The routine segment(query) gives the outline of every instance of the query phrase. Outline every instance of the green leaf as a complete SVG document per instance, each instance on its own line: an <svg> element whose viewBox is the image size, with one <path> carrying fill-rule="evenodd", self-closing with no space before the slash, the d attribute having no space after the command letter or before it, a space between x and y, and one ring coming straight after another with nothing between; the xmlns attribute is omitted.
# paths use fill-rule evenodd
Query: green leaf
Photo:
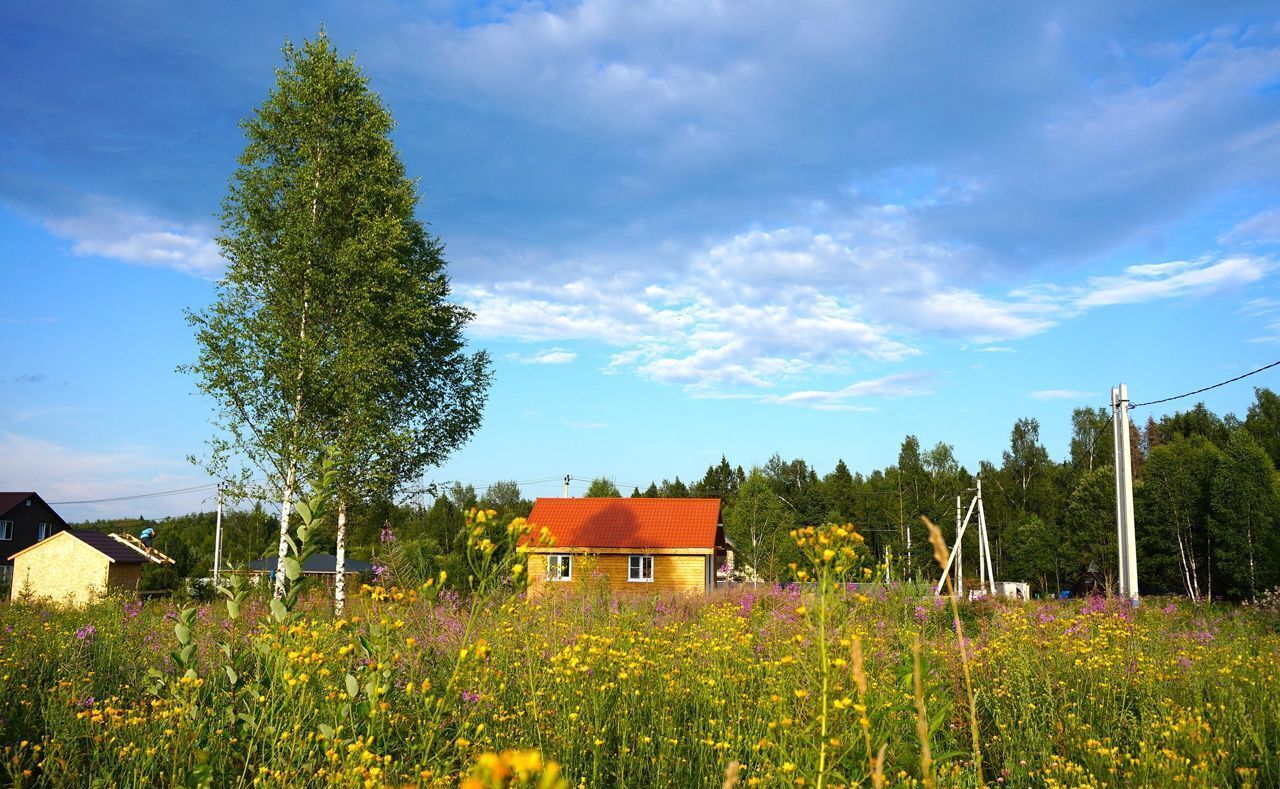
<svg viewBox="0 0 1280 789"><path fill-rule="evenodd" d="M179 651L179 654L181 658L181 665L185 665L189 664L196 649L196 644L188 644Z"/></svg>
<svg viewBox="0 0 1280 789"><path fill-rule="evenodd" d="M325 738L330 740L334 739L336 732L332 726L321 722L318 726L319 733Z"/></svg>
<svg viewBox="0 0 1280 789"><path fill-rule="evenodd" d="M174 629L175 635L180 644L186 644L190 643L191 633L190 627L180 622L175 625Z"/></svg>
<svg viewBox="0 0 1280 789"><path fill-rule="evenodd" d="M269 605L270 611L277 622L283 622L288 615L288 610L282 601L278 599L272 599Z"/></svg>
<svg viewBox="0 0 1280 789"><path fill-rule="evenodd" d="M226 606L229 618L234 620L239 618L241 610L239 602L233 599L226 601Z"/></svg>
<svg viewBox="0 0 1280 789"><path fill-rule="evenodd" d="M357 680L352 674L348 673L345 679L346 690L349 697L353 699L359 695L359 685Z"/></svg>
<svg viewBox="0 0 1280 789"><path fill-rule="evenodd" d="M228 680L231 685L237 684L239 678L237 672L230 666L224 666L224 672L226 673Z"/></svg>
<svg viewBox="0 0 1280 789"><path fill-rule="evenodd" d="M312 508L308 502L300 499L296 503L295 508L299 516L305 524L312 521L314 516Z"/></svg>
<svg viewBox="0 0 1280 789"><path fill-rule="evenodd" d="M292 557L286 557L283 561L282 565L284 569L284 573L286 578L291 581L295 581L302 576L302 570L298 561Z"/></svg>

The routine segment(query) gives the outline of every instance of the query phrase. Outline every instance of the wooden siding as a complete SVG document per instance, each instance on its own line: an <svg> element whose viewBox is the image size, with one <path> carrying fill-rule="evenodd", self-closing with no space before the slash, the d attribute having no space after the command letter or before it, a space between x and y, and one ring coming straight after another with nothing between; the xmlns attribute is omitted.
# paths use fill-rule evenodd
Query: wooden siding
<svg viewBox="0 0 1280 789"><path fill-rule="evenodd" d="M527 569L530 581L530 592L536 594L544 588L577 588L586 583L592 585L599 584L608 588L613 594L678 592L683 593L703 593L706 589L706 564L709 553L691 554L580 553L566 550L558 552L572 554L572 579L566 582L546 580L547 553L529 554ZM653 582L628 581L629 555L653 555Z"/></svg>
<svg viewBox="0 0 1280 789"><path fill-rule="evenodd" d="M114 564L110 567L107 585L113 590L126 591L135 591L139 589L141 584L142 565L136 564Z"/></svg>
<svg viewBox="0 0 1280 789"><path fill-rule="evenodd" d="M38 544L14 559L11 599L16 599L26 592L37 598L45 598L55 603L63 603L74 606L86 604L94 597L105 592L108 586L110 559L65 531Z"/></svg>

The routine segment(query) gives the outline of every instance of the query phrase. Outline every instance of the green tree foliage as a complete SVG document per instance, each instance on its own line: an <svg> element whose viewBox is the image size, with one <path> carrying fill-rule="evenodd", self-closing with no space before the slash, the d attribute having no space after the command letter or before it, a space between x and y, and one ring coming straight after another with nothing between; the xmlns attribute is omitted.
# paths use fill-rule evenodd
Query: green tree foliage
<svg viewBox="0 0 1280 789"><path fill-rule="evenodd" d="M698 498L718 498L725 502L731 502L736 495L738 490L744 479L742 467L732 468L723 455L719 464L708 467L707 471L702 479L690 486L689 495Z"/></svg>
<svg viewBox="0 0 1280 789"><path fill-rule="evenodd" d="M1255 402L1249 407L1244 425L1246 429L1269 456L1274 466L1280 469L1280 396L1266 388L1255 388Z"/></svg>
<svg viewBox="0 0 1280 789"><path fill-rule="evenodd" d="M1110 409L1100 408L1077 408L1073 410L1071 418L1072 433L1069 446L1070 464L1074 473L1078 475L1091 473L1096 467L1110 462L1113 450Z"/></svg>
<svg viewBox="0 0 1280 789"><path fill-rule="evenodd" d="M768 478L759 468L753 468L741 486L734 502L723 514L726 535L733 544L740 563L744 562L752 567L758 576L767 579L780 579L787 565L796 560L797 555L794 541L789 536L796 523L794 513L774 491Z"/></svg>
<svg viewBox="0 0 1280 789"><path fill-rule="evenodd" d="M1276 532L1280 524L1280 483L1272 460L1247 429L1234 430L1212 478L1210 496L1210 533L1214 563L1221 593L1236 599L1257 597L1258 593L1280 582L1280 537Z"/></svg>
<svg viewBox="0 0 1280 789"><path fill-rule="evenodd" d="M1202 402L1197 404L1188 412L1177 412L1159 421L1159 434L1162 441L1168 442L1202 436L1220 448L1225 447L1229 438L1229 430L1225 421L1211 411Z"/></svg>
<svg viewBox="0 0 1280 789"><path fill-rule="evenodd" d="M391 118L352 59L340 58L323 32L299 49L287 44L275 87L261 107L242 124L248 142L223 204L220 248L229 265L213 306L189 316L196 329L199 358L190 369L219 406L219 434L207 465L213 474L245 486L254 466L281 492L281 558L297 476L319 468L323 447L331 447L338 472L338 545L341 552L346 507L353 499L387 494L444 458L477 428L489 379L487 355L464 353L461 331L471 314L449 301L442 247L412 215L419 198L390 142Z"/></svg>
<svg viewBox="0 0 1280 789"><path fill-rule="evenodd" d="M1115 476L1113 466L1103 465L1086 472L1068 498L1064 512L1059 552L1076 566L1065 568L1073 573L1095 567L1107 577L1115 579L1118 561L1118 548L1115 516L1116 510Z"/></svg>
<svg viewBox="0 0 1280 789"><path fill-rule="evenodd" d="M1018 419L1011 432L1009 449L1003 452L1001 472L1006 481L1005 493L1018 513L1024 515L1034 511L1045 488L1051 462L1047 451L1040 442L1038 420L1032 418Z"/></svg>
<svg viewBox="0 0 1280 789"><path fill-rule="evenodd" d="M621 494L612 479L605 477L602 477L592 480L585 494L585 498L620 498Z"/></svg>
<svg viewBox="0 0 1280 789"><path fill-rule="evenodd" d="M657 498L689 498L689 490L677 475L674 482L664 479L657 489Z"/></svg>
<svg viewBox="0 0 1280 789"><path fill-rule="evenodd" d="M1139 571L1140 588L1149 591L1181 591L1196 601L1212 594L1213 569L1211 560L1209 524L1212 480L1223 453L1202 434L1160 445L1150 452L1141 486L1135 488L1135 510L1138 546L1140 552Z"/></svg>

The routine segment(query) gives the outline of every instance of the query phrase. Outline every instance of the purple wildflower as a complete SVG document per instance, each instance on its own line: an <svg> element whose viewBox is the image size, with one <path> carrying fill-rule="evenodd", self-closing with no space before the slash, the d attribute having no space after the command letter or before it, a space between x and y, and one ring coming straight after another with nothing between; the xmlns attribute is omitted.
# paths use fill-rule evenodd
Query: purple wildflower
<svg viewBox="0 0 1280 789"><path fill-rule="evenodd" d="M381 530L380 535L380 541L383 543L395 542L396 538L393 531L389 525L385 525Z"/></svg>
<svg viewBox="0 0 1280 789"><path fill-rule="evenodd" d="M96 627L92 624L87 624L78 629L75 634L78 639L82 641L91 641L96 634Z"/></svg>

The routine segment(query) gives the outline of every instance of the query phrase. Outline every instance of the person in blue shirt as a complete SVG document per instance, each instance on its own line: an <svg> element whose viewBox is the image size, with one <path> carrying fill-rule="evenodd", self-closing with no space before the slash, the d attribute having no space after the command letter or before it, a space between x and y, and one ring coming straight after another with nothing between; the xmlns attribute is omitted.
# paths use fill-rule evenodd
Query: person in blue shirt
<svg viewBox="0 0 1280 789"><path fill-rule="evenodd" d="M150 549L152 547L156 534L155 529L149 526L142 530L139 536L139 538L146 548Z"/></svg>

